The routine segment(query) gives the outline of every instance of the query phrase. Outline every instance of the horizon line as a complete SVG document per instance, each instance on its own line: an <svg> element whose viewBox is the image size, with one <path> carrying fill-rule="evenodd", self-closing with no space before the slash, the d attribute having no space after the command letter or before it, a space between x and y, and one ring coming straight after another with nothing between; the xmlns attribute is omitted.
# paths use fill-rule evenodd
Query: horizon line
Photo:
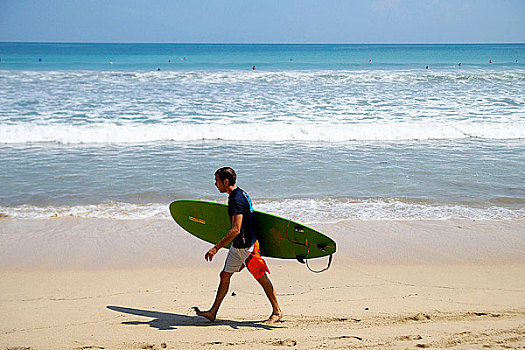
<svg viewBox="0 0 525 350"><path fill-rule="evenodd" d="M22 44L149 44L184 45L514 45L525 44L525 42L397 42L393 43L381 42L373 43L375 42L363 42L359 43L357 42L137 42L128 42L96 41L4 41L0 40L0 43L15 44L13 43Z"/></svg>

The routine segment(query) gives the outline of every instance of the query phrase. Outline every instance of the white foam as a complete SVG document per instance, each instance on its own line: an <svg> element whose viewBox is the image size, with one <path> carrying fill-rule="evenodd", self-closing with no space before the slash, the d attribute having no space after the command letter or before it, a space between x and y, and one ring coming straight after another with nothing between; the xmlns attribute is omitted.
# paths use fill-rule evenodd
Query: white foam
<svg viewBox="0 0 525 350"><path fill-rule="evenodd" d="M485 139L525 139L525 123L489 123L479 124L462 121L445 122L383 122L346 124L342 123L285 123L279 122L234 124L230 123L190 124L181 123L144 125L131 123L121 124L104 123L85 125L48 124L42 125L33 123L5 124L0 125L0 144L10 144L45 143L50 142L63 144L116 143L143 143L165 141L221 140L244 141L294 141L339 142L358 140L383 141L448 139L478 138Z"/></svg>
<svg viewBox="0 0 525 350"><path fill-rule="evenodd" d="M362 200L340 199L285 199L287 200L254 201L255 210L261 211L307 223L318 222L335 222L343 220L436 220L457 218L466 219L525 219L525 208L517 209L511 209L495 206L483 208L477 208L459 205L441 205L421 203L412 203L394 199L374 199ZM128 220L145 219L170 219L169 204L135 204L115 202L93 205L53 207L42 207L26 205L15 207L0 207L0 214L12 218L28 219L62 217L97 218Z"/></svg>
<svg viewBox="0 0 525 350"><path fill-rule="evenodd" d="M0 208L0 213L10 218L33 219L43 218L64 217L93 218L116 219L126 220L127 219L170 218L170 216L168 204L144 204L142 205L118 202L113 202L94 205L64 206L50 206L44 207L28 205L24 205L15 207L8 207Z"/></svg>
<svg viewBox="0 0 525 350"><path fill-rule="evenodd" d="M403 71L301 71L255 72L240 71L138 72L0 71L0 79L4 79L11 88L7 94L0 95L0 104L3 108L0 123L0 144L52 142L67 144L90 143L138 143L164 141L216 140L305 141L340 142L351 140L377 140L382 141L474 138L491 139L525 139L525 98L523 92L525 71L503 72L464 70L428 72L419 70ZM54 94L41 94L50 90Z"/></svg>
<svg viewBox="0 0 525 350"><path fill-rule="evenodd" d="M406 202L394 199L370 199L366 200L334 199L317 200L311 199L287 199L289 200L262 202L258 204L257 209L281 216L308 222L332 222L355 219L360 220L435 220L459 218L468 219L512 219L525 218L525 209L514 210L500 207L476 208L458 205L441 205Z"/></svg>

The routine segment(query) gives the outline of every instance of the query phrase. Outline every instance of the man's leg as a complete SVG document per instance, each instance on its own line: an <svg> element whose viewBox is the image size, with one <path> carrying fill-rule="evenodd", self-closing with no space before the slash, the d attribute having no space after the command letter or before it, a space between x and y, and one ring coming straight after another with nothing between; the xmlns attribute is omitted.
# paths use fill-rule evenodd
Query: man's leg
<svg viewBox="0 0 525 350"><path fill-rule="evenodd" d="M221 271L220 276L220 281L215 300L211 308L207 311L202 311L197 307L193 307L197 315L204 317L211 321L215 321L217 313L222 302L228 291L231 277L234 274L223 271Z"/></svg>
<svg viewBox="0 0 525 350"><path fill-rule="evenodd" d="M261 285L265 292L270 302L273 309L272 314L266 322L271 324L279 321L282 317L282 313L280 307L279 307L275 290L269 278L265 272L264 275L257 280Z"/></svg>

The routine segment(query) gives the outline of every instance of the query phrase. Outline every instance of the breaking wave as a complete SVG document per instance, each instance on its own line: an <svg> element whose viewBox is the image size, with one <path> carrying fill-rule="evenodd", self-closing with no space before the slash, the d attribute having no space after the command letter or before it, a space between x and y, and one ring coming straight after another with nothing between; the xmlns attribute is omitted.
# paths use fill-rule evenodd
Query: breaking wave
<svg viewBox="0 0 525 350"><path fill-rule="evenodd" d="M513 209L496 206L480 208L461 205L408 202L396 199L371 199L363 200L341 199L289 199L279 200L254 201L255 210L261 211L307 223L322 222L335 222L343 220L431 220L454 219L488 219L492 220L511 219L525 219L525 208ZM169 204L135 204L115 202L93 205L88 205L53 207L42 207L27 205L0 208L0 216L9 218L26 219L32 219L60 217L95 218L127 220L148 219L170 219Z"/></svg>

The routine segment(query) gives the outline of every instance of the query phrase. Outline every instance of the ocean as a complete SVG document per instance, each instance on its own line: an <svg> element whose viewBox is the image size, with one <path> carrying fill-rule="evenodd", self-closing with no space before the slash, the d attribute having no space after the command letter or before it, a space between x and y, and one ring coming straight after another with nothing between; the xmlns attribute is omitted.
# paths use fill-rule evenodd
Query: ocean
<svg viewBox="0 0 525 350"><path fill-rule="evenodd" d="M169 218L168 203L178 199L198 199L226 202L226 196L218 193L214 185L214 171L221 166L232 166L238 172L238 185L250 193L256 209L310 223L346 220L503 219L525 219L525 44L445 45L305 45L13 43L0 43L0 216L24 219L64 216L126 219Z"/></svg>

